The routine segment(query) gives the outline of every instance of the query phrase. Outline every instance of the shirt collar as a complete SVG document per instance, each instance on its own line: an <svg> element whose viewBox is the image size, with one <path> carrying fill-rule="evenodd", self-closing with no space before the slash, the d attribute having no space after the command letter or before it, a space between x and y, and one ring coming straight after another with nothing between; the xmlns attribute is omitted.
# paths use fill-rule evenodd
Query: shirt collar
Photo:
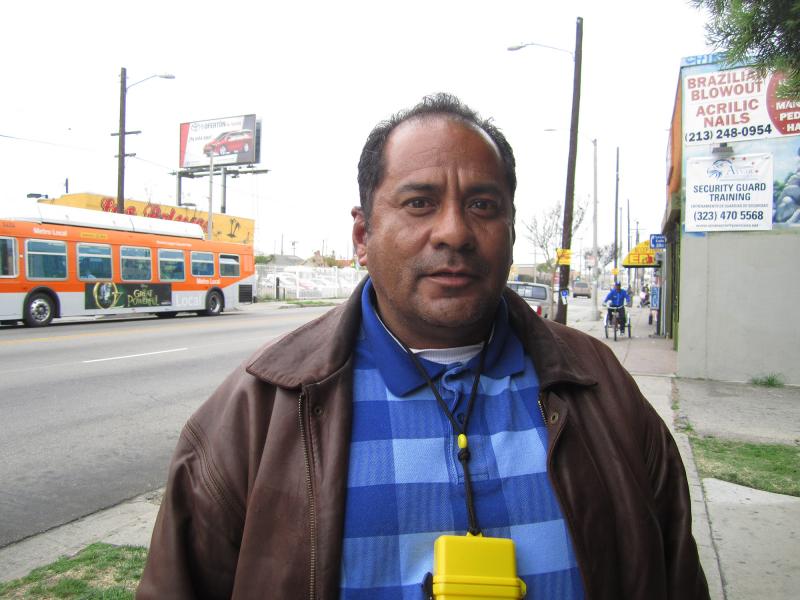
<svg viewBox="0 0 800 600"><path fill-rule="evenodd" d="M403 348L393 337L378 317L372 302L373 287L370 279L363 288L361 300L364 336L373 357L374 362L389 390L396 396L402 396L426 383ZM508 309L505 301L502 297L495 316L494 332L488 347L484 366L483 374L493 379L499 379L520 372L524 370L524 353L522 345L510 328L508 320ZM447 366L439 364L420 358L421 363L432 380L446 370ZM473 371L477 368L480 356L475 356L466 366Z"/></svg>

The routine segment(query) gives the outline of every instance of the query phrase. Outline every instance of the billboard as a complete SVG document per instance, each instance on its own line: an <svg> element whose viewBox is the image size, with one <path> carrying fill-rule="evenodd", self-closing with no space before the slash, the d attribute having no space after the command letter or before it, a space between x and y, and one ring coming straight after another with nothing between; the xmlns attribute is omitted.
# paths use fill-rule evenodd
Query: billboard
<svg viewBox="0 0 800 600"><path fill-rule="evenodd" d="M208 167L212 156L214 164L222 166L230 165L253 164L258 162L258 137L256 115L250 114L194 122L180 123L180 151L179 162L180 168Z"/></svg>
<svg viewBox="0 0 800 600"><path fill-rule="evenodd" d="M684 75L682 92L684 111L683 128L685 145L717 144L787 136L800 134L800 101L778 98L775 91L785 77L778 73L771 73L763 80L752 68L744 67L735 69L693 73Z"/></svg>
<svg viewBox="0 0 800 600"><path fill-rule="evenodd" d="M208 223L208 212L192 207L183 206L179 207L125 199L125 214L181 222L195 223L201 227L205 233ZM212 240L246 244L253 244L255 221L251 219L226 214L216 213L212 217ZM41 203L75 207L106 212L116 212L116 198L97 194L82 193L64 195L59 198L41 199Z"/></svg>

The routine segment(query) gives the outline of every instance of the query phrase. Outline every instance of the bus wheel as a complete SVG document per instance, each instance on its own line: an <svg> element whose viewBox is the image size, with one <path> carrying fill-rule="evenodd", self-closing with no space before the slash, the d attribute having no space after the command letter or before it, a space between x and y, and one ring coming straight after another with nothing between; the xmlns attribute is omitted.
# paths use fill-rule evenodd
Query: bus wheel
<svg viewBox="0 0 800 600"><path fill-rule="evenodd" d="M46 294L42 293L36 293L29 298L25 308L24 319L25 324L30 327L42 327L48 325L51 321L54 315L54 307L52 299Z"/></svg>
<svg viewBox="0 0 800 600"><path fill-rule="evenodd" d="M217 316L222 312L223 304L223 300L219 292L215 291L211 291L207 296L206 303L206 308L204 312L205 316Z"/></svg>

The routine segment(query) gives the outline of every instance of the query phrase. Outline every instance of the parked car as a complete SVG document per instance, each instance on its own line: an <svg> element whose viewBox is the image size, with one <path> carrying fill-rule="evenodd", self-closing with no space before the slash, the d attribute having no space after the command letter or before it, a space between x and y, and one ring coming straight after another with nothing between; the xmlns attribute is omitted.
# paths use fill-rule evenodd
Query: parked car
<svg viewBox="0 0 800 600"><path fill-rule="evenodd" d="M222 156L231 153L249 152L253 144L253 132L250 130L240 130L236 131L223 132L204 146L204 154L211 154Z"/></svg>
<svg viewBox="0 0 800 600"><path fill-rule="evenodd" d="M523 298L536 311L538 315L549 320L553 299L552 291L549 286L544 284L515 281L507 282L507 286Z"/></svg>
<svg viewBox="0 0 800 600"><path fill-rule="evenodd" d="M583 296L587 298L591 298L591 286L586 282L573 282L572 294L574 299L579 296Z"/></svg>

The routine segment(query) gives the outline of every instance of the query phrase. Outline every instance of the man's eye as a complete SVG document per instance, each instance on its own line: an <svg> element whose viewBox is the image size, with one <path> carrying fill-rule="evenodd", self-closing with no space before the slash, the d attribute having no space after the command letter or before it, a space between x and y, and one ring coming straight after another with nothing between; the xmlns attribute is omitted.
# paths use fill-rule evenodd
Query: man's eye
<svg viewBox="0 0 800 600"><path fill-rule="evenodd" d="M470 207L479 211L489 213L496 213L499 209L499 204L496 200L488 199L478 199L470 203Z"/></svg>
<svg viewBox="0 0 800 600"><path fill-rule="evenodd" d="M412 209L422 209L427 208L431 205L431 201L426 198L412 198L404 203L405 206Z"/></svg>

